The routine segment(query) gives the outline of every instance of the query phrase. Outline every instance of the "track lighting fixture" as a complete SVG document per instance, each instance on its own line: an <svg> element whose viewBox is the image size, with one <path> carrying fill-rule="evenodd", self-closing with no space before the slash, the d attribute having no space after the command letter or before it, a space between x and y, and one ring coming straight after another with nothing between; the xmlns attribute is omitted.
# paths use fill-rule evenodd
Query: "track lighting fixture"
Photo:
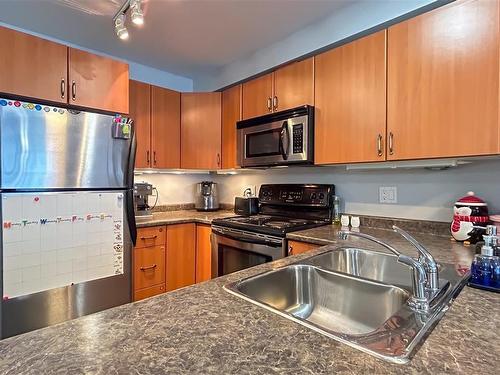
<svg viewBox="0 0 500 375"><path fill-rule="evenodd" d="M139 0L131 0L130 4L131 12L131 19L134 24L139 25L143 25L144 23L144 18L143 13L141 7L141 1Z"/></svg>
<svg viewBox="0 0 500 375"><path fill-rule="evenodd" d="M117 35L120 39L124 40L128 39L129 36L128 31L125 25L125 21L126 17L125 14L122 13L115 18L115 31Z"/></svg>
<svg viewBox="0 0 500 375"><path fill-rule="evenodd" d="M115 31L117 35L120 39L124 40L128 39L129 35L128 31L125 24L126 17L126 13L130 8L130 15L132 23L139 26L144 24L144 15L141 6L141 0L126 0L113 18L114 23Z"/></svg>

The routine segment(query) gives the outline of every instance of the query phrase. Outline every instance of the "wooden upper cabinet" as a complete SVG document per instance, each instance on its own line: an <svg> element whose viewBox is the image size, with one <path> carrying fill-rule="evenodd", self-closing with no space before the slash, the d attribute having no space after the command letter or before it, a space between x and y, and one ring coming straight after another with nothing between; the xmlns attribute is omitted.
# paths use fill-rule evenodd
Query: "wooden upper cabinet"
<svg viewBox="0 0 500 375"><path fill-rule="evenodd" d="M272 112L273 81L273 72L243 83L242 86L242 118L246 119L267 114Z"/></svg>
<svg viewBox="0 0 500 375"><path fill-rule="evenodd" d="M152 151L151 160L151 166L155 168L168 169L173 169L180 168L180 100L181 96L179 92L163 88L152 86L151 89L151 147Z"/></svg>
<svg viewBox="0 0 500 375"><path fill-rule="evenodd" d="M148 84L131 80L129 84L130 89L129 102L129 115L133 120L137 143L135 167L138 168L147 168L151 167L151 162L152 158L151 151L151 86Z"/></svg>
<svg viewBox="0 0 500 375"><path fill-rule="evenodd" d="M0 77L0 92L22 96L42 99L62 103L67 103L67 61L68 47L30 35L6 28L0 26L0 66L2 70Z"/></svg>
<svg viewBox="0 0 500 375"><path fill-rule="evenodd" d="M222 169L229 169L236 168L237 163L236 136L237 138L236 123L237 121L241 120L241 85L237 85L222 92Z"/></svg>
<svg viewBox="0 0 500 375"><path fill-rule="evenodd" d="M211 93L182 93L181 98L181 168L186 169L206 169L211 170L221 168L221 92L213 92Z"/></svg>
<svg viewBox="0 0 500 375"><path fill-rule="evenodd" d="M279 111L284 110L307 104L314 105L314 56L307 59L289 64L281 68L277 69L274 73L274 84L273 111Z"/></svg>
<svg viewBox="0 0 500 375"><path fill-rule="evenodd" d="M69 48L69 76L68 80L69 88L69 103L74 105L127 114L129 110L129 73L127 64L102 56L83 51L73 48Z"/></svg>
<svg viewBox="0 0 500 375"><path fill-rule="evenodd" d="M167 291L190 285L195 283L196 243L196 230L194 222L186 224L176 224L167 226L167 240L166 271L166 287Z"/></svg>
<svg viewBox="0 0 500 375"><path fill-rule="evenodd" d="M388 31L388 134L392 139L392 150L388 148L388 159L393 160L494 154L499 152L499 121L498 117L499 99L499 1L468 0L454 2L391 27Z"/></svg>
<svg viewBox="0 0 500 375"><path fill-rule="evenodd" d="M315 164L351 163L360 162L381 161L385 160L386 107L386 65L385 61L386 41L386 31L384 30L315 56Z"/></svg>

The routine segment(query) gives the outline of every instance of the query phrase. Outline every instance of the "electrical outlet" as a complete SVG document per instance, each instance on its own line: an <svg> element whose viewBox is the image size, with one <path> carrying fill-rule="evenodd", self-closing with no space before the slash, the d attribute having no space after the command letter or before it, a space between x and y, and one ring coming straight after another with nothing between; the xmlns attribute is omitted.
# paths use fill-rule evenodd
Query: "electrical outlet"
<svg viewBox="0 0 500 375"><path fill-rule="evenodd" d="M381 203L392 204L396 204L397 202L397 187L379 187L379 202Z"/></svg>

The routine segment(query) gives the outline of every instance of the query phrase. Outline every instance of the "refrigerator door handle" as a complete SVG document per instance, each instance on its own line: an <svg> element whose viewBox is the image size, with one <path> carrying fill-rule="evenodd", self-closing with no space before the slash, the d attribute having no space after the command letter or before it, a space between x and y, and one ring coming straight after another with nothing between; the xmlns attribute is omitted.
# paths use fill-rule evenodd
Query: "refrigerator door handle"
<svg viewBox="0 0 500 375"><path fill-rule="evenodd" d="M132 133L129 158L128 164L127 179L126 206L127 221L129 226L129 230L132 242L134 246L136 245L137 233L136 223L135 219L134 198L133 188L134 184L134 172L136 153L137 144L135 131L132 125Z"/></svg>
<svg viewBox="0 0 500 375"><path fill-rule="evenodd" d="M126 211L127 219L131 240L134 246L136 245L137 236L137 232L135 216L134 203L134 194L133 189L128 189L126 192Z"/></svg>

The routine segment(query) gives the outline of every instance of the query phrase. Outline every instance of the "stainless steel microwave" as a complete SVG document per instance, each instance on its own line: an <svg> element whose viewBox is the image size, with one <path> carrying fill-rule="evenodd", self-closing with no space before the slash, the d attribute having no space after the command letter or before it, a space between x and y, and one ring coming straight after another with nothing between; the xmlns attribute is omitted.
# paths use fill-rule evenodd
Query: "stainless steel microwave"
<svg viewBox="0 0 500 375"><path fill-rule="evenodd" d="M238 160L240 167L254 167L275 166L293 164L312 164L314 160L314 106L302 106L296 108L237 122L237 140Z"/></svg>

